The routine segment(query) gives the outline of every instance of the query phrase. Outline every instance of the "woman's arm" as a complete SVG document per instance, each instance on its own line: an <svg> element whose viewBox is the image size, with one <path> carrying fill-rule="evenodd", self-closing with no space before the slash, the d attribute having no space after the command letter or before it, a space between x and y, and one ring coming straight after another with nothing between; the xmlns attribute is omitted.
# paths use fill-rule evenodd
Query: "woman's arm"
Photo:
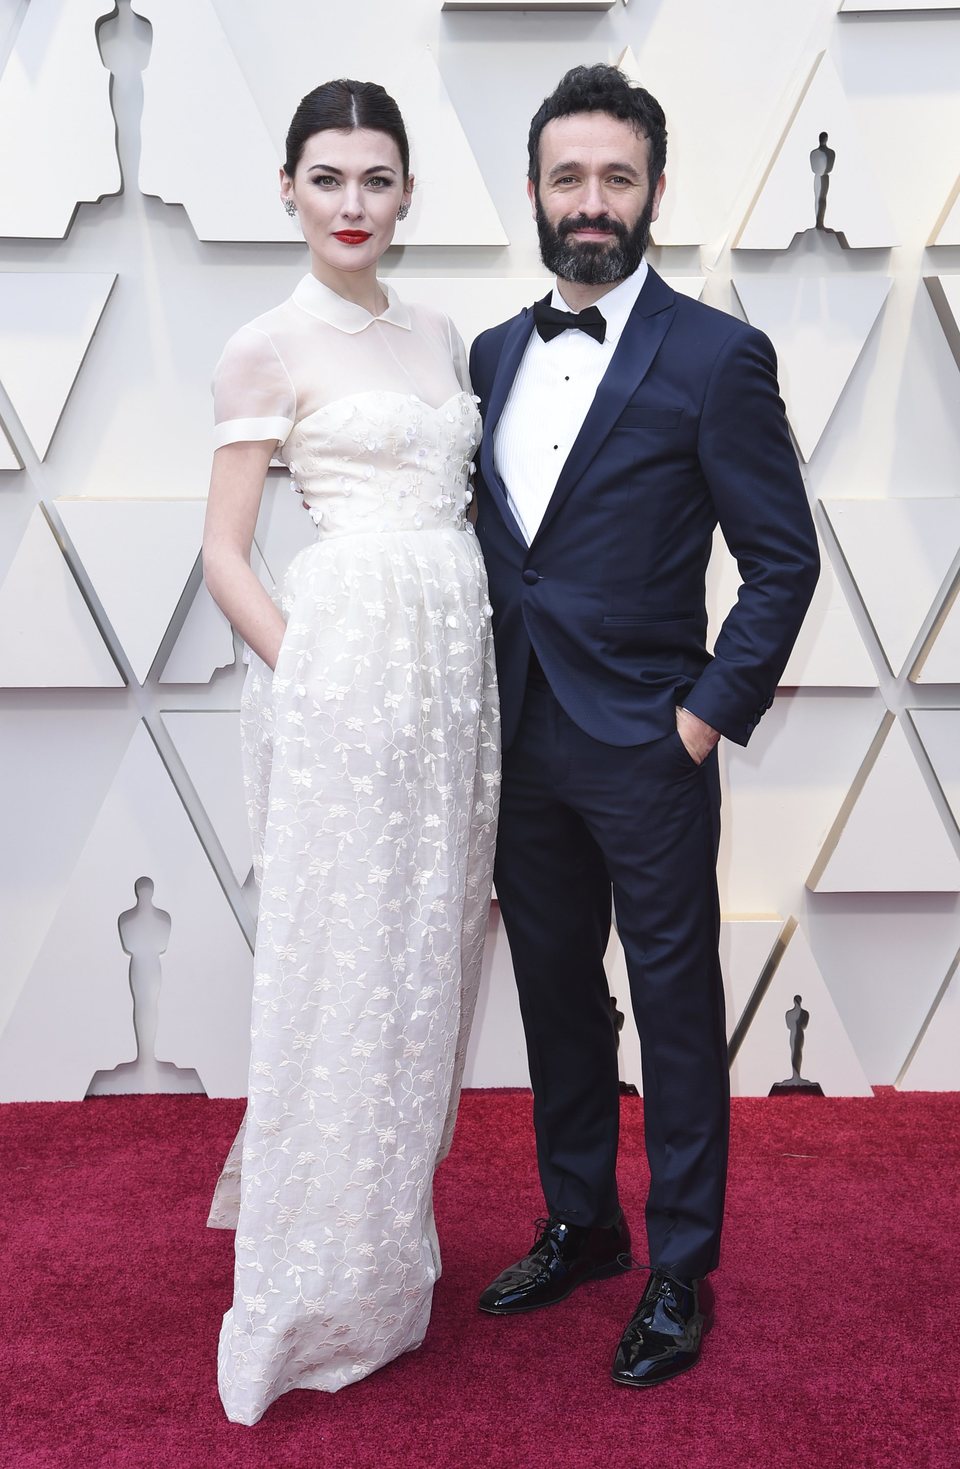
<svg viewBox="0 0 960 1469"><path fill-rule="evenodd" d="M250 566L250 553L267 471L276 442L264 440L232 443L215 450L203 537L203 565L205 582L214 600L246 643L269 667L274 669L285 629L284 618Z"/></svg>

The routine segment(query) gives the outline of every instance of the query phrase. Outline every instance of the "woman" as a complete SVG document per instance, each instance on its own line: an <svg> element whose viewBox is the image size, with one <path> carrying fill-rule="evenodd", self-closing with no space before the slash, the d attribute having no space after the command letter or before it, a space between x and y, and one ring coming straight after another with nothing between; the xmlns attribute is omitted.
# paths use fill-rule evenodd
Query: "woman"
<svg viewBox="0 0 960 1469"><path fill-rule="evenodd" d="M223 1224L231 1190L239 1195L234 1302L223 1321L219 1368L220 1392L229 1419L252 1425L275 1398L292 1387L336 1391L422 1342L440 1262L431 1204L432 1176L452 1133L489 905L498 790L497 701L485 573L466 512L468 475L480 430L460 340L445 316L404 305L375 275L413 190L405 128L395 102L376 84L334 80L309 93L293 116L280 183L284 206L298 213L312 265L290 299L240 330L228 344L214 376L217 440L204 541L205 580L252 652L242 703L245 774L260 889L248 1111L218 1191L211 1222ZM249 555L268 463L278 449L317 528L317 541L297 555L284 576L279 611L249 566Z"/></svg>

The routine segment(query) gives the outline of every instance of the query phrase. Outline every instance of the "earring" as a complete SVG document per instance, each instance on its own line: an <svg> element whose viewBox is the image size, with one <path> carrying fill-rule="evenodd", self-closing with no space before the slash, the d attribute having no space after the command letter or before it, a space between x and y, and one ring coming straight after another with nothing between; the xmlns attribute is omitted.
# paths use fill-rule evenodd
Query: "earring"
<svg viewBox="0 0 960 1469"><path fill-rule="evenodd" d="M408 217L410 210L409 204L402 202L397 211L397 218L398 222L403 222Z"/></svg>
<svg viewBox="0 0 960 1469"><path fill-rule="evenodd" d="M283 206L288 216L292 219L297 215L297 207L294 201L290 198L283 199Z"/></svg>

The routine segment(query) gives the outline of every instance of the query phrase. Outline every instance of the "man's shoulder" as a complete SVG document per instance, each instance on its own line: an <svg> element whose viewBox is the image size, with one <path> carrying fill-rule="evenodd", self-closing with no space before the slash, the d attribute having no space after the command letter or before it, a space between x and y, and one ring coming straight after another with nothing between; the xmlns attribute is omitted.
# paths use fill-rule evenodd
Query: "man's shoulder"
<svg viewBox="0 0 960 1469"><path fill-rule="evenodd" d="M728 311L709 305L698 299L676 292L675 297L678 319L706 339L721 343L731 340L747 340L757 335L757 329L741 318L733 315Z"/></svg>

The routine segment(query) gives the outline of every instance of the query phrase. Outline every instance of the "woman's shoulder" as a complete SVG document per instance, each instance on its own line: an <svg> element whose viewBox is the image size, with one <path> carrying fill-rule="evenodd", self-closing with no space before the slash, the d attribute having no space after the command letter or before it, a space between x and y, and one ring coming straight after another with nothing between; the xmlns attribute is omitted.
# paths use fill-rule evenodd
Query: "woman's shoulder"
<svg viewBox="0 0 960 1469"><path fill-rule="evenodd" d="M260 314L236 329L226 341L223 351L224 355L244 357L255 361L266 356L283 355L283 345L295 322L295 316L290 298Z"/></svg>

